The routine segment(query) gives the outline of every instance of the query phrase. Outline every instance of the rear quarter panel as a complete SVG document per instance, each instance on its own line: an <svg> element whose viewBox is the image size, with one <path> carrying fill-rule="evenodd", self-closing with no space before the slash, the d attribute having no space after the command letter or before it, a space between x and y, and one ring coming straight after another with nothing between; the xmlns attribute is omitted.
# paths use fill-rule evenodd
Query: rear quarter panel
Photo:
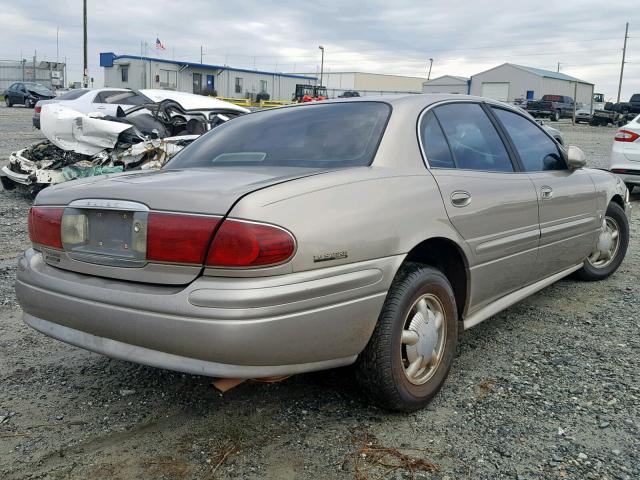
<svg viewBox="0 0 640 480"><path fill-rule="evenodd" d="M297 251L289 266L291 271L296 272L404 254L427 238L442 237L452 240L463 248L463 243L449 222L435 180L426 168L397 170L381 167L358 167L297 180L253 193L244 198L232 209L229 216L272 223L289 229L297 239ZM316 261L323 255L336 253L347 256L331 261Z"/></svg>
<svg viewBox="0 0 640 480"><path fill-rule="evenodd" d="M609 204L615 195L619 195L624 202L626 194L626 186L621 179L607 171L596 169L587 169L589 175L594 183L596 191L596 195L597 209L599 214L604 215Z"/></svg>

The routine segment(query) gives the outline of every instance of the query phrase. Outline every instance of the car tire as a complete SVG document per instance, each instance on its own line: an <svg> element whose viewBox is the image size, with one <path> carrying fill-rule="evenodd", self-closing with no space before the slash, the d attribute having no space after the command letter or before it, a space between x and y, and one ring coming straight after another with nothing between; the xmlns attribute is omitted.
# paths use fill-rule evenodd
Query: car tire
<svg viewBox="0 0 640 480"><path fill-rule="evenodd" d="M30 99L26 98L24 100L24 106L27 108L31 108L32 106L32 101Z"/></svg>
<svg viewBox="0 0 640 480"><path fill-rule="evenodd" d="M633 184L627 183L625 184L630 194L633 192L635 185Z"/></svg>
<svg viewBox="0 0 640 480"><path fill-rule="evenodd" d="M443 273L436 269L415 263L406 263L399 271L391 286L371 338L356 362L357 380L365 394L377 405L390 410L408 412L422 408L437 394L445 380L453 362L457 346L459 322L454 294L451 285ZM435 353L428 362L423 361L426 351Z"/></svg>
<svg viewBox="0 0 640 480"><path fill-rule="evenodd" d="M5 103L7 107L12 107L13 105L11 101L8 96L5 96Z"/></svg>
<svg viewBox="0 0 640 480"><path fill-rule="evenodd" d="M611 202L608 207L605 216L606 227L608 231L617 233L617 237L611 239L612 245L608 256L595 252L586 259L581 269L576 272L576 277L584 281L595 281L602 280L608 277L616 271L625 257L629 240L629 227L627 217L622 207L615 202Z"/></svg>
<svg viewBox="0 0 640 480"><path fill-rule="evenodd" d="M551 116L550 115L550 120L555 121L559 121L561 117L560 113L557 109L556 112L555 110Z"/></svg>

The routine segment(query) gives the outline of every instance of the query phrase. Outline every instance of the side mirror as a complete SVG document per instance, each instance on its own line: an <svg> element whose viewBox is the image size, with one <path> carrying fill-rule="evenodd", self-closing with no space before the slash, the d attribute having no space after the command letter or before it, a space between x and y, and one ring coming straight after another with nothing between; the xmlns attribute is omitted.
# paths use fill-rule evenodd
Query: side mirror
<svg viewBox="0 0 640 480"><path fill-rule="evenodd" d="M578 147L574 146L569 146L567 150L567 162L570 169L576 169L580 168L585 167L586 163L586 156L582 150Z"/></svg>

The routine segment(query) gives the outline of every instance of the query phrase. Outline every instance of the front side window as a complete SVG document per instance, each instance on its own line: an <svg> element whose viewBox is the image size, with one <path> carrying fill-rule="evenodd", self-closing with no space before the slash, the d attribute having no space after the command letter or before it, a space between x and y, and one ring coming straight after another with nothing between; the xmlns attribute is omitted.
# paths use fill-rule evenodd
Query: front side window
<svg viewBox="0 0 640 480"><path fill-rule="evenodd" d="M242 93L243 89L243 79L239 77L235 77L235 93Z"/></svg>
<svg viewBox="0 0 640 480"><path fill-rule="evenodd" d="M516 149L523 164L525 171L530 171L563 170L567 169L566 165L555 142L551 139L534 123L520 115L503 109L494 108L494 112L504 127L511 139Z"/></svg>
<svg viewBox="0 0 640 480"><path fill-rule="evenodd" d="M422 117L421 130L421 139L424 151L430 168L456 168L447 142L433 111L429 111Z"/></svg>
<svg viewBox="0 0 640 480"><path fill-rule="evenodd" d="M513 172L513 167L506 149L498 133L480 105L472 103L445 104L433 109L443 129L452 152L455 163L459 169L464 169L486 171L500 171Z"/></svg>
<svg viewBox="0 0 640 480"><path fill-rule="evenodd" d="M261 111L241 116L213 129L182 150L164 168L186 168L254 166L289 167L334 168L369 165L373 160L391 110L390 104L381 102L353 102L326 104L319 103L287 108Z"/></svg>

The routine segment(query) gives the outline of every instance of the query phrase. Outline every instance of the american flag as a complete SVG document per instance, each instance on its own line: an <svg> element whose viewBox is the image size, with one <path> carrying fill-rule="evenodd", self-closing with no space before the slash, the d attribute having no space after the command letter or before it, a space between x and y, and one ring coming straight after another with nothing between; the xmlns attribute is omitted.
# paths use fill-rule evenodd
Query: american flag
<svg viewBox="0 0 640 480"><path fill-rule="evenodd" d="M166 50L166 48L163 43L162 43L158 37L157 36L155 44L155 48L159 50Z"/></svg>

